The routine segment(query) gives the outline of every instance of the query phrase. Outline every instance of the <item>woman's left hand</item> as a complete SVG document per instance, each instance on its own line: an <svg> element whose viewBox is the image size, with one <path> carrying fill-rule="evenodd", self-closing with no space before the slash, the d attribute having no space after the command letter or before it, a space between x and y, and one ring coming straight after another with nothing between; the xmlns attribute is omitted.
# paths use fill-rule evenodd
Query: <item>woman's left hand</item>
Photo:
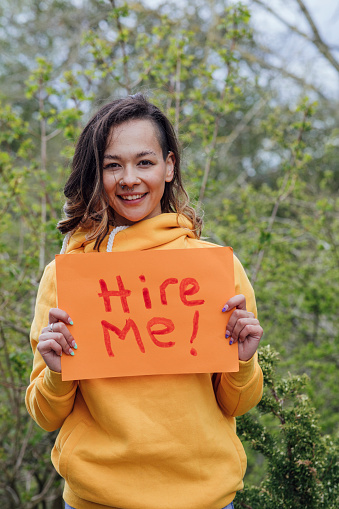
<svg viewBox="0 0 339 509"><path fill-rule="evenodd" d="M228 339L230 344L238 342L238 351L239 359L243 361L247 361L253 356L257 349L261 338L263 334L263 330L259 322L255 317L253 313L246 310L246 300L244 295L240 294L233 297L227 301L223 309L224 312L234 309L227 324L225 337Z"/></svg>

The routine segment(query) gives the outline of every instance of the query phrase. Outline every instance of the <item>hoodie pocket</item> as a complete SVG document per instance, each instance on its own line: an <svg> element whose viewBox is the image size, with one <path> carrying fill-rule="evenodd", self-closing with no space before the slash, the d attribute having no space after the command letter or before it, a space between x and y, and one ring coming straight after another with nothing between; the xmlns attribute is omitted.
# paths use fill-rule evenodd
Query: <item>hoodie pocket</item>
<svg viewBox="0 0 339 509"><path fill-rule="evenodd" d="M67 479L67 473L70 456L75 452L76 447L80 441L83 437L84 433L88 430L88 425L82 420L77 422L74 427L74 423L69 423L65 422L60 431L55 443L55 448L59 456L57 469L59 473L63 478Z"/></svg>
<svg viewBox="0 0 339 509"><path fill-rule="evenodd" d="M234 424L233 420L235 418L231 417L224 416L224 422L226 422L229 430L229 437L232 443L234 448L235 456L238 460L238 463L241 476L243 478L245 474L247 466L247 459L245 451L243 446L239 438L236 433Z"/></svg>
<svg viewBox="0 0 339 509"><path fill-rule="evenodd" d="M232 441L237 452L239 460L242 478L244 478L246 472L247 464L247 459L245 451L243 446L240 440L236 434L232 437Z"/></svg>

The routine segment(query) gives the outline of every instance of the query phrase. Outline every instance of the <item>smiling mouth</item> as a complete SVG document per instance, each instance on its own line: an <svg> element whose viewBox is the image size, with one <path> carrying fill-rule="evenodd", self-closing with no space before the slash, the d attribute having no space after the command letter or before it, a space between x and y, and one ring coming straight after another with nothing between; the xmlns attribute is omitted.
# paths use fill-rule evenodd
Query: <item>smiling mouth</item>
<svg viewBox="0 0 339 509"><path fill-rule="evenodd" d="M121 199L125 201L134 201L139 199L145 196L146 196L147 193L142 193L144 194L125 195L119 195L118 197Z"/></svg>

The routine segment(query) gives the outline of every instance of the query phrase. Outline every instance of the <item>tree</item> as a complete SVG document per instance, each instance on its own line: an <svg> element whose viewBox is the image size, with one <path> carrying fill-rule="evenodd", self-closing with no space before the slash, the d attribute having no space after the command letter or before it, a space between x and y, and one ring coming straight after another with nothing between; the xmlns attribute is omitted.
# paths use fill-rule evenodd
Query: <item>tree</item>
<svg viewBox="0 0 339 509"><path fill-rule="evenodd" d="M267 417L266 421L254 418L252 414L247 414L238 419L238 427L244 438L250 442L252 447L263 455L267 460L267 475L259 486L250 486L236 496L237 505L250 509L265 509L278 508L289 509L316 508L322 505L329 508L337 508L339 497L339 482L338 438L332 439L328 436L322 436L315 412L307 396L302 392L308 382L306 375L280 378L276 376L277 353L268 346L259 352L261 366L264 374L265 386L264 396L258 406L259 411Z"/></svg>
<svg viewBox="0 0 339 509"><path fill-rule="evenodd" d="M31 422L22 403L31 365L28 335L38 283L44 266L60 248L61 240L55 228L63 204L62 187L68 173L68 166L80 127L103 100L147 89L153 101L161 105L173 121L182 141L186 183L196 204L205 210L205 233L212 241L233 246L254 282L260 314L267 340L280 351L282 362L276 365L272 356L263 354L263 365L274 365L274 382L279 388L279 399L302 390L306 392L322 415L320 426L313 420L319 461L336 450L330 439L322 438L322 430L334 434L337 427L335 416L338 406L335 375L338 365L336 321L338 270L338 184L337 105L302 79L280 70L280 83L296 83L294 104L284 101L275 82L260 80L268 65L254 58L262 53L247 8L240 4L230 5L222 0L207 2L188 0L180 9L165 2L155 10L136 2L126 5L119 1L47 2L16 1L5 3L0 14L1 37L5 34L12 44L5 43L5 56L0 64L0 78L4 95L0 110L0 229L1 233L0 256L0 366L3 390L0 399L3 418L0 427L0 493L4 508L61 507L61 485L49 462L49 452L55 435L46 435ZM312 461L307 419L313 419L311 405L304 403L302 426L295 420L292 411L285 414L286 428L274 431L270 443L290 426L308 440L304 453L289 463L285 457L278 470L272 469L280 457L267 453L267 472L256 473L253 452L249 449L249 484L262 483L259 493L251 488L240 500L246 504L256 492L266 503L279 497L278 479L282 480L287 468L300 469L315 503L319 498L319 490L311 481L311 467L294 461ZM241 428L259 451L259 438L270 412L278 408L264 399L266 415L254 427L259 434L250 437L246 419ZM320 466L319 474L330 503L334 479ZM287 370L296 376L285 383L279 375ZM300 381L305 370L311 379L302 389ZM307 400L303 397L292 401L293 409ZM313 93L312 100L303 99L306 88ZM38 60L34 59L32 47L37 48Z"/></svg>

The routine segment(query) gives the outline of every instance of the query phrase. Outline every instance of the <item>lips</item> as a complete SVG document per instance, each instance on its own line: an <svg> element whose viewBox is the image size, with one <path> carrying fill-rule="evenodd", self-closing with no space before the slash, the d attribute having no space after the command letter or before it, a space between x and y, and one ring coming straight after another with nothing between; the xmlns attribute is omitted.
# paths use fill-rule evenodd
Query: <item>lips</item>
<svg viewBox="0 0 339 509"><path fill-rule="evenodd" d="M142 193L144 194L139 194L119 195L119 198L125 201L134 201L139 199L145 196L148 193Z"/></svg>

